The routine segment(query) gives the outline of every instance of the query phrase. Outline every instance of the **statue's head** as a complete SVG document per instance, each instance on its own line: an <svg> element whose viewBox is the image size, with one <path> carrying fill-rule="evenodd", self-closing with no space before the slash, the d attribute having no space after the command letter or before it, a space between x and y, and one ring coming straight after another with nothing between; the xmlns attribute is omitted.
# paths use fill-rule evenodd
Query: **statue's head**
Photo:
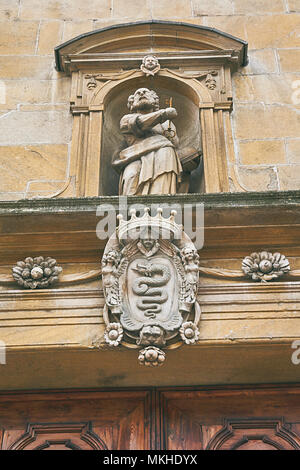
<svg viewBox="0 0 300 470"><path fill-rule="evenodd" d="M129 96L128 101L128 107L131 112L146 111L155 111L159 109L159 98L155 91L144 88L138 88L134 94Z"/></svg>
<svg viewBox="0 0 300 470"><path fill-rule="evenodd" d="M120 260L120 254L115 250L110 250L104 255L103 256L102 261L102 265L105 266L108 264L111 264L117 266Z"/></svg>
<svg viewBox="0 0 300 470"><path fill-rule="evenodd" d="M199 256L196 250L193 248L189 246L185 247L181 250L181 255L184 263L194 262L197 264L199 261Z"/></svg>
<svg viewBox="0 0 300 470"><path fill-rule="evenodd" d="M156 240L149 238L145 238L147 239L142 239L141 242L143 246L144 246L146 250L150 251L155 245L156 244Z"/></svg>
<svg viewBox="0 0 300 470"><path fill-rule="evenodd" d="M159 67L159 63L157 57L152 55L148 55L143 58L142 63L145 68L151 71Z"/></svg>

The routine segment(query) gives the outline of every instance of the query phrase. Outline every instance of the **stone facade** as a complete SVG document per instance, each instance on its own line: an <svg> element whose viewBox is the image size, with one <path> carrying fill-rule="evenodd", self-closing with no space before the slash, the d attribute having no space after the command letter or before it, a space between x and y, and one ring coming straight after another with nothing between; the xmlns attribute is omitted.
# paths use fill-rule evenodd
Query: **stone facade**
<svg viewBox="0 0 300 470"><path fill-rule="evenodd" d="M69 110L70 78L54 69L54 47L80 34L115 24L154 19L181 21L215 28L245 40L249 43L249 65L239 70L233 77L234 104L232 118L235 153L235 167L237 180L245 191L285 190L300 188L300 139L299 135L300 75L299 65L300 51L300 0L257 0L250 2L243 0L173 0L171 9L168 0L113 0L92 0L88 3L81 0L40 1L36 0L0 0L0 117L1 121L0 148L1 161L0 200L12 200L36 197L50 197L59 192L68 182L72 124L72 117Z"/></svg>

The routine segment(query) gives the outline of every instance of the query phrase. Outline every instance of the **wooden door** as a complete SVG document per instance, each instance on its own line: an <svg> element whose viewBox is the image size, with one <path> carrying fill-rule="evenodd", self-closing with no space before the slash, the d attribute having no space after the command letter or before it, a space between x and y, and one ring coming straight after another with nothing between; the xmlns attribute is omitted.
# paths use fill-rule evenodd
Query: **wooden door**
<svg viewBox="0 0 300 470"><path fill-rule="evenodd" d="M198 450L238 449L243 450L262 449L266 450L285 449L289 450L300 449L300 386L289 386L225 387L146 390L31 392L0 394L0 441L2 450L107 450L125 449Z"/></svg>
<svg viewBox="0 0 300 470"><path fill-rule="evenodd" d="M161 434L163 449L174 450L279 450L283 449L290 450L300 449L300 388L295 386L287 387L259 387L233 387L209 389L194 389L182 391L170 390L160 391L161 415L162 428Z"/></svg>
<svg viewBox="0 0 300 470"><path fill-rule="evenodd" d="M0 396L0 420L2 431L2 450L100 450L123 449L149 449L151 445L151 423L149 418L151 414L151 393L147 391L99 392L90 391L80 392L62 392L52 393L35 393L4 395Z"/></svg>

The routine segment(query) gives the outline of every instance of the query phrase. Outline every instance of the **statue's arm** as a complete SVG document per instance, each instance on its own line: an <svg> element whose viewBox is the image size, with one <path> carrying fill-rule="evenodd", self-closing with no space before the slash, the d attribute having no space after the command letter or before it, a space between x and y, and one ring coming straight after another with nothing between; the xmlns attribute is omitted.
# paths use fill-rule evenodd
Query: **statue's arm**
<svg viewBox="0 0 300 470"><path fill-rule="evenodd" d="M149 113L144 115L140 114L137 119L137 125L143 130L147 130L153 127L158 124L159 124L176 117L177 115L175 108L165 108L167 109L162 109L155 112Z"/></svg>
<svg viewBox="0 0 300 470"><path fill-rule="evenodd" d="M143 137L144 131L150 129L156 125L176 117L178 112L173 108L168 108L145 114L138 114L126 115L121 119L120 124L120 129L123 134L129 134L131 133L139 137Z"/></svg>

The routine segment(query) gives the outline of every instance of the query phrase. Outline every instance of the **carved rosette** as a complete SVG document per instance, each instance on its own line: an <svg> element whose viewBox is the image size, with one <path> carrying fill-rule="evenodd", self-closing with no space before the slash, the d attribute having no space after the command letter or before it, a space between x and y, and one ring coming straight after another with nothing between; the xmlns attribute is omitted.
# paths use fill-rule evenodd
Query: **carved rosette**
<svg viewBox="0 0 300 470"><path fill-rule="evenodd" d="M180 331L180 335L183 341L187 344L195 344L199 339L199 331L198 329L193 322L189 321L182 324L182 326L179 331Z"/></svg>
<svg viewBox="0 0 300 470"><path fill-rule="evenodd" d="M23 261L18 261L16 265L12 269L12 273L13 277L19 286L29 289L46 288L51 286L58 281L58 275L62 272L62 268L58 266L56 260L50 257L39 256L34 258L28 257Z"/></svg>
<svg viewBox="0 0 300 470"><path fill-rule="evenodd" d="M162 365L165 360L164 348L180 346L180 339L187 344L195 344L199 338L198 325L200 317L200 308L196 298L196 294L199 275L199 257L195 247L188 236L183 232L182 227L175 222L175 212L167 219L162 216L162 209L158 209L155 217L150 216L149 209L145 209L145 214L141 217L136 217L135 211L132 211L130 220L126 221L119 215L119 226L108 242L102 260L102 277L105 300L105 304L103 317L106 324L105 339L106 343L111 346L144 347L139 354L139 364L155 366Z"/></svg>
<svg viewBox="0 0 300 470"><path fill-rule="evenodd" d="M165 360L165 352L158 348L153 346L150 346L146 348L141 350L140 350L138 358L139 363L142 365L154 367L162 366Z"/></svg>
<svg viewBox="0 0 300 470"><path fill-rule="evenodd" d="M245 274L255 281L267 282L281 277L290 271L290 265L288 259L283 255L279 253L272 253L265 251L257 253L253 253L249 256L245 257L242 263L242 269Z"/></svg>
<svg viewBox="0 0 300 470"><path fill-rule="evenodd" d="M110 323L108 324L104 334L105 341L111 346L118 346L120 343L123 337L123 329L120 323Z"/></svg>

